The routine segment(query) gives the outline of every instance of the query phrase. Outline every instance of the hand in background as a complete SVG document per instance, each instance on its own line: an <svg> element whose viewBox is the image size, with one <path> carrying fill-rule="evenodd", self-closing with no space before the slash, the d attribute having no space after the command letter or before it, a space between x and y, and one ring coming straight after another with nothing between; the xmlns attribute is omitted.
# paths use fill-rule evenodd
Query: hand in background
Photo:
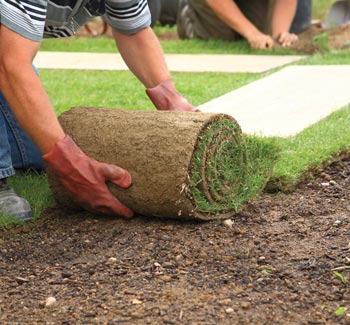
<svg viewBox="0 0 350 325"><path fill-rule="evenodd" d="M271 36L264 34L260 32L255 32L257 33L252 34L247 37L247 39L252 49L268 49L273 47L274 43L274 42Z"/></svg>
<svg viewBox="0 0 350 325"><path fill-rule="evenodd" d="M277 37L276 41L283 47L289 47L300 39L298 37L296 34L287 32L283 32Z"/></svg>

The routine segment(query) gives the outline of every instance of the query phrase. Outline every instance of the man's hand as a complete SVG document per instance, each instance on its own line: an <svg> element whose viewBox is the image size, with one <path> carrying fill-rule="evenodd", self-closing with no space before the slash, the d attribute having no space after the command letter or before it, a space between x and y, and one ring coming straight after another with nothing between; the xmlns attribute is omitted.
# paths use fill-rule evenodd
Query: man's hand
<svg viewBox="0 0 350 325"><path fill-rule="evenodd" d="M158 84L156 87L146 89L147 94L155 106L159 110L180 111L201 112L193 106L181 95L177 92L174 84L172 79L167 79Z"/></svg>
<svg viewBox="0 0 350 325"><path fill-rule="evenodd" d="M268 35L262 33L258 31L256 33L248 35L247 38L248 41L252 49L268 49L273 47L274 43L273 38Z"/></svg>
<svg viewBox="0 0 350 325"><path fill-rule="evenodd" d="M283 47L289 47L293 44L298 41L298 37L296 34L287 32L283 32L277 37L276 41Z"/></svg>
<svg viewBox="0 0 350 325"><path fill-rule="evenodd" d="M116 215L129 218L133 216L133 212L113 196L106 185L107 180L123 188L127 188L132 184L131 175L125 170L116 166L99 162L89 157L84 153L81 150L70 137L66 135L64 139L56 143L48 153L43 156L48 168L55 174L60 182L67 190L75 202L84 208L89 211L110 215Z"/></svg>

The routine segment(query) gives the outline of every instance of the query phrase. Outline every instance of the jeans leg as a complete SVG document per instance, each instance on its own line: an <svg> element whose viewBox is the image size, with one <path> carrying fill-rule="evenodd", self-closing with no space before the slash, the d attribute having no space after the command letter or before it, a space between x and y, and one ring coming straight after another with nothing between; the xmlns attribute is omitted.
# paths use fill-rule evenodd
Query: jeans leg
<svg viewBox="0 0 350 325"><path fill-rule="evenodd" d="M0 92L0 149L0 179L13 175L15 172L14 168L12 164L11 153L11 149L7 133L6 121L4 116L2 112L3 110L3 106L7 104L4 100L4 98Z"/></svg>
<svg viewBox="0 0 350 325"><path fill-rule="evenodd" d="M44 170L44 164L42 158L42 154L39 149L19 125L10 109L6 100L0 92L0 129L1 133L0 148L0 178L8 177L14 174L14 169L27 169L32 168L38 170Z"/></svg>
<svg viewBox="0 0 350 325"><path fill-rule="evenodd" d="M312 17L312 0L298 0L298 2L295 16L291 27L290 32L298 34L299 33L300 33L309 27L311 23Z"/></svg>

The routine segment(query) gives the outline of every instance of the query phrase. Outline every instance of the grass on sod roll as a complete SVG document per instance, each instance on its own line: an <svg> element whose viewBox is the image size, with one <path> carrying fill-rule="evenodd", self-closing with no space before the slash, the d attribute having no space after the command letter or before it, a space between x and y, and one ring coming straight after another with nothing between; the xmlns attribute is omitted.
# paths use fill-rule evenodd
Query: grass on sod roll
<svg viewBox="0 0 350 325"><path fill-rule="evenodd" d="M246 137L242 135L240 127L230 120L219 120L214 123L199 136L198 147L193 154L190 178L190 188L195 202L196 210L200 211L204 213L228 211L236 211L245 203L257 197L263 189L272 172L272 168L277 160L279 148L271 139L267 141L262 138Z"/></svg>

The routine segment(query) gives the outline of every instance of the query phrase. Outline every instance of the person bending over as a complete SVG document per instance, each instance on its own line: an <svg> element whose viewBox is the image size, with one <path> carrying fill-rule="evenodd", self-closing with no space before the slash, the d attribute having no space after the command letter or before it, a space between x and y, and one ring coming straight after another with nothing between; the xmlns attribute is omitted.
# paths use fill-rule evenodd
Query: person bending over
<svg viewBox="0 0 350 325"><path fill-rule="evenodd" d="M311 0L235 0L188 0L188 4L184 1L180 1L180 10L177 21L177 29L180 38L221 39L232 41L244 37L253 49L262 49L271 48L275 42L284 47L288 47L299 39L297 34L308 28L311 24L312 12L312 4Z"/></svg>
<svg viewBox="0 0 350 325"><path fill-rule="evenodd" d="M0 0L0 183L0 214L10 215L23 220L31 218L31 210L27 201L16 194L7 184L7 178L14 175L16 169L43 169L45 164L52 170L76 202L89 211L126 217L131 217L133 212L110 193L105 182L110 181L123 188L130 187L132 180L128 171L117 166L101 163L87 156L63 130L59 123L49 98L33 66L33 62L43 38L67 37L72 35L92 17L101 16L113 28L113 37L122 56L129 68L145 86L147 94L157 108L161 110L197 111L184 97L177 92L168 70L158 41L150 27L151 17L146 0L65 0L30 0Z"/></svg>

